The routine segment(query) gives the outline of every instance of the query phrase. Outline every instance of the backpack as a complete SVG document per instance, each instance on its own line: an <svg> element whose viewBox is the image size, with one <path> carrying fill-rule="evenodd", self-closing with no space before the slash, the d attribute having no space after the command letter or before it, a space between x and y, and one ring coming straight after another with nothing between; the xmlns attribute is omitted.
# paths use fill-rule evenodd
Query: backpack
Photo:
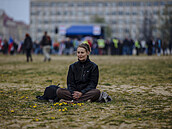
<svg viewBox="0 0 172 129"><path fill-rule="evenodd" d="M59 83L58 85L51 85L45 88L45 90L43 96L37 96L35 97L39 100L43 100L57 102L61 99L59 99L57 97L56 92L59 87Z"/></svg>

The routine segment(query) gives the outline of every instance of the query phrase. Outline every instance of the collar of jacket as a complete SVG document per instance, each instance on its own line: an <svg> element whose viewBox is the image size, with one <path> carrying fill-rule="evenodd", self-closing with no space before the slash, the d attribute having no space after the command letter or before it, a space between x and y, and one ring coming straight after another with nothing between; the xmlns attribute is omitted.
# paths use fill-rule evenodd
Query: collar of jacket
<svg viewBox="0 0 172 129"><path fill-rule="evenodd" d="M78 60L80 64L85 64L89 62L90 62L89 56L88 55L86 61L82 62L79 60Z"/></svg>

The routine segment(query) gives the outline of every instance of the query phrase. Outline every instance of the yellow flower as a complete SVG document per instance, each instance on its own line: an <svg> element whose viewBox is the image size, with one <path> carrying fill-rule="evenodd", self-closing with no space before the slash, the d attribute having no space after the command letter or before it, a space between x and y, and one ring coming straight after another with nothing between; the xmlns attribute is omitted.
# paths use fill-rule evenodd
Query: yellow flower
<svg viewBox="0 0 172 129"><path fill-rule="evenodd" d="M62 109L62 111L65 111L65 109Z"/></svg>
<svg viewBox="0 0 172 129"><path fill-rule="evenodd" d="M60 103L59 106L60 106L64 103Z"/></svg>
<svg viewBox="0 0 172 129"><path fill-rule="evenodd" d="M36 108L38 106L33 106L33 108Z"/></svg>
<svg viewBox="0 0 172 129"><path fill-rule="evenodd" d="M35 121L39 121L39 119L35 119Z"/></svg>
<svg viewBox="0 0 172 129"><path fill-rule="evenodd" d="M51 119L55 119L55 117L51 117Z"/></svg>
<svg viewBox="0 0 172 129"><path fill-rule="evenodd" d="M28 97L25 98L28 99Z"/></svg>
<svg viewBox="0 0 172 129"><path fill-rule="evenodd" d="M58 110L61 111L61 109Z"/></svg>
<svg viewBox="0 0 172 129"><path fill-rule="evenodd" d="M77 104L78 106L82 106L82 104L80 103Z"/></svg>
<svg viewBox="0 0 172 129"><path fill-rule="evenodd" d="M142 118L138 118L139 122L141 119Z"/></svg>
<svg viewBox="0 0 172 129"><path fill-rule="evenodd" d="M63 109L67 111L67 108L66 107Z"/></svg>
<svg viewBox="0 0 172 129"><path fill-rule="evenodd" d="M62 102L66 105L68 104L66 102Z"/></svg>
<svg viewBox="0 0 172 129"><path fill-rule="evenodd" d="M23 99L25 97L23 96L20 98Z"/></svg>
<svg viewBox="0 0 172 129"><path fill-rule="evenodd" d="M14 110L11 110L11 113L14 113Z"/></svg>

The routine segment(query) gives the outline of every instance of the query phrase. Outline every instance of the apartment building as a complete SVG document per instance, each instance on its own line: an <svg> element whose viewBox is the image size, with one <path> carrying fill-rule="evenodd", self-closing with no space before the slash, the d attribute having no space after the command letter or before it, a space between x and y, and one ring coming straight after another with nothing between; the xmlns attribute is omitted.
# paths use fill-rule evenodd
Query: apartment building
<svg viewBox="0 0 172 129"><path fill-rule="evenodd" d="M0 10L0 38L4 39L5 37L8 40L10 37L18 41L22 41L25 37L25 34L29 32L29 25L26 25L25 23L18 21L12 20L14 19L10 17L4 12L6 11Z"/></svg>
<svg viewBox="0 0 172 129"><path fill-rule="evenodd" d="M172 0L31 0L30 7L30 29L31 35L34 40L39 40L42 36L44 31L47 31L52 38L56 36L55 32L55 28L58 27L61 35L65 35L65 29L72 25L85 24L95 24L93 20L97 16L104 19L105 22L103 24L111 29L112 33L112 37L117 37L122 39L126 37L130 37L134 39L144 38L144 33L157 37L161 35L158 29L157 29L160 24L159 16L162 12L166 5L172 5Z"/></svg>

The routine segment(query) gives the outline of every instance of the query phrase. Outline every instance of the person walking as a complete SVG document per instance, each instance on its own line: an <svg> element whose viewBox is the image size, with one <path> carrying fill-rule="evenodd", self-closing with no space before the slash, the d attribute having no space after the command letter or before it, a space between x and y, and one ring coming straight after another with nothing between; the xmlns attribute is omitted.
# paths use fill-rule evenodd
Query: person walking
<svg viewBox="0 0 172 129"><path fill-rule="evenodd" d="M31 51L32 53L33 44L32 40L29 34L27 33L26 33L24 41L24 49L26 53L26 60L28 63L30 58L31 63L33 61L32 58Z"/></svg>
<svg viewBox="0 0 172 129"><path fill-rule="evenodd" d="M52 42L50 36L48 36L46 31L45 30L44 35L42 38L41 43L40 43L43 50L44 60L44 62L48 61L46 60L51 61L50 55L51 43Z"/></svg>

